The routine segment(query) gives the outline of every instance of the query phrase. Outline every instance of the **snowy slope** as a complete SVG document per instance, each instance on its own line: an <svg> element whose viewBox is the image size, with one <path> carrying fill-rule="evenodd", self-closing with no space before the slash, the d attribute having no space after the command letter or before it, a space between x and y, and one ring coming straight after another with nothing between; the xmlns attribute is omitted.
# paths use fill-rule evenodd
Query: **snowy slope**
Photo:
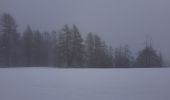
<svg viewBox="0 0 170 100"><path fill-rule="evenodd" d="M166 68L158 69L159 68L151 69L66 69L44 68L6 68L2 68L0 71L0 100L170 100L170 69Z"/></svg>

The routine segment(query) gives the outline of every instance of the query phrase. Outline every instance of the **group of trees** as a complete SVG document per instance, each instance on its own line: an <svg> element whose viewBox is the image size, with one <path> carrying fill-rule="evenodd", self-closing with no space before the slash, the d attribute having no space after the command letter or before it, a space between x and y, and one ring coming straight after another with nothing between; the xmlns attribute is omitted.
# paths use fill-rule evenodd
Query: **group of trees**
<svg viewBox="0 0 170 100"><path fill-rule="evenodd" d="M150 46L146 46L139 54L136 60L136 66L141 67L148 67L146 66L152 67L163 66L163 61L161 53L158 55L151 45Z"/></svg>
<svg viewBox="0 0 170 100"><path fill-rule="evenodd" d="M17 31L17 25L14 18L9 14L5 13L1 15L0 24L0 66L3 67L27 66L46 66L69 67L99 67L104 68L113 67L118 68L141 67L161 67L163 64L162 56L157 54L151 45L146 47L140 51L136 59L132 55L128 46L121 47L114 49L110 46L107 46L105 42L97 34L89 33L84 41L79 30L75 25L71 27L67 25L63 26L65 27L58 32L53 31L52 33L46 32L41 32L37 30L32 30L29 25L22 34Z"/></svg>

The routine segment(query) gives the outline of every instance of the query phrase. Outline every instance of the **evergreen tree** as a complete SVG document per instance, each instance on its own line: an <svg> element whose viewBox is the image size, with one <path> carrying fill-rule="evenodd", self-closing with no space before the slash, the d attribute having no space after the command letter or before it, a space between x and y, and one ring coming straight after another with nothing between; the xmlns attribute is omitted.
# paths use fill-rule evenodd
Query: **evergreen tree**
<svg viewBox="0 0 170 100"><path fill-rule="evenodd" d="M23 61L23 65L26 66L32 66L33 62L33 34L34 34L30 26L27 26L27 27L24 33L23 32L22 40L22 44L23 56L22 54Z"/></svg>
<svg viewBox="0 0 170 100"><path fill-rule="evenodd" d="M89 66L93 66L94 64L94 51L95 53L94 48L95 48L94 44L95 46L94 42L95 44L94 39L94 35L91 33L90 32L87 36L85 44L86 50L85 48L86 52L86 57L85 55L86 61L86 65Z"/></svg>
<svg viewBox="0 0 170 100"><path fill-rule="evenodd" d="M115 67L119 68L123 68L121 67L126 68L131 67L132 63L132 60L133 56L132 58L131 53L128 46L126 44L122 49L121 45L119 48L116 48L115 53L114 61L115 65Z"/></svg>
<svg viewBox="0 0 170 100"><path fill-rule="evenodd" d="M58 53L58 58L60 59L58 59L60 63L60 65L68 66L72 66L73 65L72 52L72 47L73 35L71 31L71 30L68 25L65 25L63 29L61 31L59 35L58 42L58 51L57 49Z"/></svg>
<svg viewBox="0 0 170 100"><path fill-rule="evenodd" d="M33 46L32 44L33 48L33 52L32 50L33 54L33 58L32 60L33 62L33 66L43 66L45 61L44 60L44 52L43 41L42 34L38 31L34 31L33 40Z"/></svg>
<svg viewBox="0 0 170 100"><path fill-rule="evenodd" d="M94 60L93 58L94 62L94 66L102 66L102 63L103 59L102 59L104 56L104 43L98 35L94 35Z"/></svg>
<svg viewBox="0 0 170 100"><path fill-rule="evenodd" d="M58 47L58 45L59 41L58 43L59 37L56 31L53 31L52 34L51 40L52 38L51 43L51 50L50 57L51 61L50 59L52 65L55 66L60 66L64 63L62 61L64 60L60 58L61 54L59 53L63 51L59 51L62 49Z"/></svg>
<svg viewBox="0 0 170 100"><path fill-rule="evenodd" d="M92 67L104 67L102 68L107 67L112 67L113 63L112 54L111 49L108 49L108 48L104 41L102 41L100 37L98 35L94 35L91 33L89 33L86 40L86 48L87 62L87 66Z"/></svg>
<svg viewBox="0 0 170 100"><path fill-rule="evenodd" d="M12 67L10 66L17 66L19 65L20 55L19 57L20 49L20 35L17 31L17 27L16 23L14 19L10 14L4 13L1 18L0 24L1 30L0 29L1 33L1 42L0 47L1 63L4 66Z"/></svg>
<svg viewBox="0 0 170 100"><path fill-rule="evenodd" d="M106 44L104 47L105 48L105 52L103 58L103 64L101 64L105 67L113 67L113 51L112 47L108 47Z"/></svg>
<svg viewBox="0 0 170 100"><path fill-rule="evenodd" d="M80 33L78 29L75 25L73 25L72 34L73 35L72 40L72 51L71 49L72 53L73 65L76 66L81 66L83 64L84 58L84 51L85 53L84 48L83 40Z"/></svg>
<svg viewBox="0 0 170 100"><path fill-rule="evenodd" d="M84 51L83 38L82 40L81 34L76 26L74 24L72 28L68 28L70 27L67 25L65 25L63 29L61 31L57 40L58 40L57 43L56 53L58 57L58 61L60 65L64 65L68 67L68 66L77 67L83 65L84 57Z"/></svg>
<svg viewBox="0 0 170 100"><path fill-rule="evenodd" d="M52 40L51 42L51 37L49 33L47 32L46 32L42 34L43 40L43 48L42 46L43 50L42 49L43 53L43 60L44 60L43 64L44 66L48 66L51 65L50 59L51 61L51 56L50 52L52 52L51 48L52 50L52 42L51 44Z"/></svg>
<svg viewBox="0 0 170 100"><path fill-rule="evenodd" d="M152 47L151 44L150 46L146 46L143 50L139 52L139 54L137 58L136 65L139 67L161 67L163 64L162 58L161 54L160 57Z"/></svg>

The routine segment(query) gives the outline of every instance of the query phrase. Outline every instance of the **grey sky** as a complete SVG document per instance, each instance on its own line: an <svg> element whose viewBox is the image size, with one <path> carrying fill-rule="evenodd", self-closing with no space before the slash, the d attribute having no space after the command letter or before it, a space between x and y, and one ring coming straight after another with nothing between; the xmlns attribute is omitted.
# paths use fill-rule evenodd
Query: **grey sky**
<svg viewBox="0 0 170 100"><path fill-rule="evenodd" d="M0 0L0 13L7 12L13 15L17 21L20 30L23 30L27 24L31 25L33 29L38 29L42 31L58 30L62 28L64 24L76 24L80 29L83 33L92 32L99 34L112 46L115 47L119 46L121 44L125 44L125 43L129 44L132 50L137 54L137 51L141 49L144 45L145 39L147 35L152 38L154 46L157 50L161 51L166 58L170 58L170 45L169 47L170 39L170 0Z"/></svg>

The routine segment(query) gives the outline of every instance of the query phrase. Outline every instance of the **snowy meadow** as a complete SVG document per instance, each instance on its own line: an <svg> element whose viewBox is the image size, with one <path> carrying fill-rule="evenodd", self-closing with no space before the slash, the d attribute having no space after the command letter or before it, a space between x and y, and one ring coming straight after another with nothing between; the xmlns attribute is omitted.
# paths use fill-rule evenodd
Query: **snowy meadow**
<svg viewBox="0 0 170 100"><path fill-rule="evenodd" d="M0 100L170 100L170 68L152 68L146 69L142 68L136 69L69 69L47 68L0 68Z"/></svg>

